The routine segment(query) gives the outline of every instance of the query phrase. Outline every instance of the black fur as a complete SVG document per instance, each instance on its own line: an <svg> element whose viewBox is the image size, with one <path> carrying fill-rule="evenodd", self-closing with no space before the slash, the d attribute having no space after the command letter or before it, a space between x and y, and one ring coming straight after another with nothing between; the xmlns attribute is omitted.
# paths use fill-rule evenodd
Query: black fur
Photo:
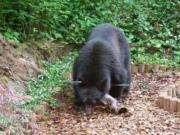
<svg viewBox="0 0 180 135"><path fill-rule="evenodd" d="M86 43L80 51L78 56L75 61L73 69L73 81L83 81L79 84L74 84L75 95L76 101L76 105L94 104L98 101L107 93L111 94L112 96L116 98L120 97L129 93L129 86L112 86L112 84L130 84L131 79L130 64L130 56L129 47L126 39L124 33L117 28L109 24L101 24L94 28L91 33Z"/></svg>

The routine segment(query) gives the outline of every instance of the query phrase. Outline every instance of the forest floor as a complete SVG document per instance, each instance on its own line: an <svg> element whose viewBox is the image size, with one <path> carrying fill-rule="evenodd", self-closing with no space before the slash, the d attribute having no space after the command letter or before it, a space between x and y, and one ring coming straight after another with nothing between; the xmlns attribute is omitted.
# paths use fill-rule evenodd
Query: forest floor
<svg viewBox="0 0 180 135"><path fill-rule="evenodd" d="M162 72L150 74L139 74L133 75L133 81L130 95L123 102L128 110L128 113L118 114L114 114L108 110L105 106L101 105L96 106L94 115L89 116L85 116L75 110L72 101L63 95L59 95L61 100L61 108L53 110L54 109L47 108L48 113L47 117L43 117L40 110L40 115L31 113L19 108L19 102L30 97L17 94L16 90L20 91L25 88L29 79L41 72L39 61L46 59L43 54L44 51L41 47L41 51L37 50L40 48L31 48L31 50L25 46L21 47L11 44L0 38L0 59L1 63L0 68L0 133L7 135L12 134L19 134L54 135L118 135L139 134L143 135L150 134L180 134L180 113L170 113L157 107L157 102L158 92L165 87L172 87L176 84L178 79L180 79L180 74L176 72ZM72 91L72 88L68 88L67 91ZM62 48L61 52L66 52ZM59 53L61 51L54 49Z"/></svg>
<svg viewBox="0 0 180 135"><path fill-rule="evenodd" d="M39 122L39 126L43 129L42 133L49 135L130 135L134 134L138 135L138 134L142 135L151 134L180 134L180 113L170 113L164 110L157 107L157 103L158 91L163 89L165 87L173 87L180 78L180 74L172 72L166 72L164 73L148 74L140 75L142 74L133 75L133 85L129 97L124 100L124 105L128 108L128 112L123 114L114 114L109 111L102 105L98 105L95 109L95 114L91 116L85 116L77 112L73 107L72 103L67 102L64 109L56 110L51 110L49 118L45 120Z"/></svg>

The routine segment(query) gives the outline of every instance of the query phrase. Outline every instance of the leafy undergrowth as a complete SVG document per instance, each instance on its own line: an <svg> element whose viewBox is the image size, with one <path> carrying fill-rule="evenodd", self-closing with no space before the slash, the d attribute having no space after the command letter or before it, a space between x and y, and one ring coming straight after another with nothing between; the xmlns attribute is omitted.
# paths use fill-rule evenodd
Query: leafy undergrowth
<svg viewBox="0 0 180 135"><path fill-rule="evenodd" d="M66 56L59 60L58 60L54 63L44 62L44 74L37 76L39 77L31 80L26 90L26 94L32 97L32 99L27 102L22 102L22 106L29 109L29 108L33 110L35 106L45 101L46 102L53 108L54 108L58 107L61 103L58 102L54 97L55 94L59 92L64 92L64 87L66 86L67 82L70 78L71 74L70 73L72 69L72 64L77 53L75 52L71 52L73 53L70 53Z"/></svg>
<svg viewBox="0 0 180 135"><path fill-rule="evenodd" d="M151 64L159 64L166 65L172 67L180 67L180 57L177 57L173 58L167 55L167 57L162 57L162 55L158 53L153 54L145 53L144 52L140 54L136 54L132 55L132 58L133 62L137 63L148 64L146 63Z"/></svg>
<svg viewBox="0 0 180 135"><path fill-rule="evenodd" d="M165 87L170 85L174 85L180 77L180 74L169 72L167 73L148 74L142 75L138 74L133 76L133 86L130 93L129 97L124 100L124 105L128 108L128 112L123 114L117 115L113 114L102 105L98 105L95 109L95 114L91 116L85 116L79 113L74 109L72 104L67 104L64 110L54 110L50 111L50 115L48 119L40 122L39 125L43 130L43 133L48 135L51 134L75 135L84 134L88 135L105 134L123 135L136 134L144 134L142 135L151 134L180 134L180 113L170 113L162 109L159 109L156 104L156 100L158 95L158 91Z"/></svg>

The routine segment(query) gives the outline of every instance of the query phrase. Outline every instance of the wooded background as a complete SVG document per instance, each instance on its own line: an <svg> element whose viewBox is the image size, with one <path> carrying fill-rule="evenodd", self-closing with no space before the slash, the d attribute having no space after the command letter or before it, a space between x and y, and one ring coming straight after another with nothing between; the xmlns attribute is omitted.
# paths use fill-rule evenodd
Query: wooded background
<svg viewBox="0 0 180 135"><path fill-rule="evenodd" d="M92 28L98 24L106 22L111 23L123 29L131 46L131 50L134 60L138 60L143 61L142 54L150 56L155 54L155 57L161 57L165 59L174 59L175 63L170 65L175 65L180 63L180 1L174 0L99 0L50 0L30 0L32 1L24 0L18 0L14 1L10 0L3 0L0 4L0 32L7 38L19 42L35 41L44 39L49 40L59 40L63 45L70 44L73 46L81 46Z"/></svg>

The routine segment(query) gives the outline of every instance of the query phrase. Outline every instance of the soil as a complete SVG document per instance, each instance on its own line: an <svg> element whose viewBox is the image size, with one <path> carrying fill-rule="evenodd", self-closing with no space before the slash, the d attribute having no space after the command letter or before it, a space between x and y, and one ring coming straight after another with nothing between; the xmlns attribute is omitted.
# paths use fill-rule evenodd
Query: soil
<svg viewBox="0 0 180 135"><path fill-rule="evenodd" d="M21 89L25 87L27 81L32 78L32 77L38 73L41 73L41 71L39 67L39 60L42 59L41 55L35 50L27 48L27 47L22 45L20 47L7 41L2 38L0 38L0 44L1 48L0 59L1 63L0 68L0 82L7 86L8 88L17 89Z"/></svg>
<svg viewBox="0 0 180 135"><path fill-rule="evenodd" d="M111 112L105 107L103 105L99 105L95 107L96 114L89 116L84 116L83 114L79 113L74 109L73 105L70 101L65 105L65 109L55 110L51 110L49 119L40 121L39 124L42 130L43 134L52 135L107 135L111 134L115 135L119 135L144 134L142 135L151 134L180 134L180 113L170 113L164 110L157 107L157 103L158 91L165 87L174 85L179 79L180 74L169 72L168 77L160 78L163 73L155 74L149 74L143 75L139 74L133 76L133 86L131 89L130 95L124 100L124 104L129 112L117 115Z"/></svg>
<svg viewBox="0 0 180 135"><path fill-rule="evenodd" d="M27 81L31 79L33 77L42 72L41 67L42 69L42 61L45 60L52 61L63 56L73 48L68 46L65 47L58 43L46 42L38 42L31 45L30 46L21 44L19 45L14 44L16 43L12 43L4 39L0 35L0 63L1 61L0 70L0 83L2 83L9 87L13 88L14 89L23 89L26 85Z"/></svg>

